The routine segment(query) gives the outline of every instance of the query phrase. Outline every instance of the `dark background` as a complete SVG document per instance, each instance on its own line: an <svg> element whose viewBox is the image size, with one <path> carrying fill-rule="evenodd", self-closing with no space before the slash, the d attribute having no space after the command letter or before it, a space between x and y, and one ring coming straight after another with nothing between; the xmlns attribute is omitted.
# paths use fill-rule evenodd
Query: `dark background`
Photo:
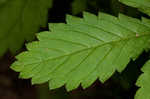
<svg viewBox="0 0 150 99"><path fill-rule="evenodd" d="M135 92L139 89L135 85L135 83L137 79L142 72L140 70L141 66L148 60L149 52L143 52L139 58L135 61L131 61L128 65L126 69L120 74L116 72L110 79L103 84L101 84L98 80L90 87L85 90L83 90L80 86L79 88L75 90L70 92L66 92L65 88L60 88L55 90L49 91L48 90L47 84L40 85L36 85L32 86L30 82L30 80L23 80L18 78L18 73L17 73L13 71L9 68L11 64L15 61L15 55L12 55L9 51L1 58L0 59L0 99L134 99ZM105 12L116 16L120 12L133 17L139 18L142 16L149 17L141 13L136 9L129 7L128 7L117 2L117 0L88 0L86 11L96 14L99 11ZM49 11L48 21L49 23L53 22L57 23L58 22L65 22L65 15L68 14L72 14L71 11L71 6L72 0L54 0L53 7ZM48 28L41 28L40 31L48 30ZM82 13L78 13L76 16L82 17ZM19 51L21 52L25 50L26 50L25 46Z"/></svg>

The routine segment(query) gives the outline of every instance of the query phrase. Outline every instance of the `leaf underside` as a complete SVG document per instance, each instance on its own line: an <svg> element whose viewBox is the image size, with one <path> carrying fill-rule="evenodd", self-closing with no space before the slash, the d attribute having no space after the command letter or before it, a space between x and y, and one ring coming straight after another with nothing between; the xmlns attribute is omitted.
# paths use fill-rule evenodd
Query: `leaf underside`
<svg viewBox="0 0 150 99"><path fill-rule="evenodd" d="M139 11L140 11L149 15L150 17L150 0L118 0L121 2L125 4L139 9Z"/></svg>
<svg viewBox="0 0 150 99"><path fill-rule="evenodd" d="M51 5L52 4L52 0L1 0L0 3L0 46L1 44L0 51L0 56L2 56L8 49L13 53L15 53L22 45L25 40L29 41L33 40L35 32L36 32L39 30L40 26L44 27L46 26L48 9Z"/></svg>
<svg viewBox="0 0 150 99"><path fill-rule="evenodd" d="M150 60L143 66L142 71L143 73L139 78L136 83L137 86L141 87L137 92L135 96L135 99L149 99L150 97L150 93L149 95L150 89L150 82L149 84L150 76Z"/></svg>
<svg viewBox="0 0 150 99"><path fill-rule="evenodd" d="M11 67L14 71L20 72L20 77L25 79L32 78L32 84L38 84L46 82L49 82L50 89L58 88L64 85L68 91L72 90L76 88L81 84L82 87L85 88L89 87L97 78L102 82L104 82L112 76L115 71L122 72L126 66L131 59L135 60L143 50L148 49L150 34L150 21L144 17L140 20L126 16L120 13L118 17L116 17L100 12L98 16L85 12L84 11L83 18L74 17L69 15L68 14L66 20L67 24L62 23L50 24L50 31L43 32L37 35L39 41L34 42L27 44L28 51L22 53L17 56L17 60Z"/></svg>

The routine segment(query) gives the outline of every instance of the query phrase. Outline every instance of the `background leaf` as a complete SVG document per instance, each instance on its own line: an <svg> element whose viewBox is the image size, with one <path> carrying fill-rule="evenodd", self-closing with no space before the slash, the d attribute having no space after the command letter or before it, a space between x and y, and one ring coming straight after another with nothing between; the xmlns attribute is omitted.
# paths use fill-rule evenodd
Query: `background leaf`
<svg viewBox="0 0 150 99"><path fill-rule="evenodd" d="M87 0L74 0L72 3L72 13L75 15L80 13L86 10L87 6Z"/></svg>
<svg viewBox="0 0 150 99"><path fill-rule="evenodd" d="M52 5L52 0L14 0L2 0L0 3L0 46L1 44L0 51L0 56L2 56L8 49L13 53L15 53L22 45L25 40L29 41L33 40L34 36L34 32L35 33L39 30L40 26L43 27L45 27L46 26L48 10Z"/></svg>
<svg viewBox="0 0 150 99"><path fill-rule="evenodd" d="M136 85L140 87L140 88L137 92L135 96L135 99L149 99L150 97L150 93L149 95L150 89L150 85L149 81L150 75L150 61L149 61L143 66L142 70L143 74L141 75L137 81Z"/></svg>
<svg viewBox="0 0 150 99"><path fill-rule="evenodd" d="M127 5L138 8L138 9L144 13L148 14L149 16L150 14L150 0L118 0L121 2Z"/></svg>

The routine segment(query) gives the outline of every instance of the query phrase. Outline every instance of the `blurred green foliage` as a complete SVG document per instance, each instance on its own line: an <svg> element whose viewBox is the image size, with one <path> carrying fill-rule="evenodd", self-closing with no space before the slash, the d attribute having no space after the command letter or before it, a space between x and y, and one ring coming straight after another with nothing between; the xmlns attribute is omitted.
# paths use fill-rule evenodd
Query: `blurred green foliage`
<svg viewBox="0 0 150 99"><path fill-rule="evenodd" d="M14 53L21 48L25 40L28 41L30 41L34 39L34 34L38 31L40 27L45 27L47 26L47 22L48 8L50 8L52 5L52 0L1 0L0 3L0 56L2 56L8 49L13 53Z"/></svg>

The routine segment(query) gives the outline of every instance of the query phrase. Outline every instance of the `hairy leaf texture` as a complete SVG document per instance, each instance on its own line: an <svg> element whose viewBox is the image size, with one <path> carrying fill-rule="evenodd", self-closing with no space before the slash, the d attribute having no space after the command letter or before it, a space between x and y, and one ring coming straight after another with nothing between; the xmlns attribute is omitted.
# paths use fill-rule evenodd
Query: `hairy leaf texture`
<svg viewBox="0 0 150 99"><path fill-rule="evenodd" d="M121 2L127 5L138 8L140 11L149 15L150 15L150 0L118 0Z"/></svg>
<svg viewBox="0 0 150 99"><path fill-rule="evenodd" d="M136 59L143 50L148 48L149 44L150 32L150 27L149 20L144 18L142 21L134 18L128 17L122 14L120 14L118 18L107 14L101 13L100 12L98 16L85 12L82 18L75 17L68 15L66 19L67 24L61 23L50 24L50 31L43 32L37 35L39 41L34 42L27 45L28 51L22 53L16 57L18 61L15 62L11 67L14 71L20 72L20 77L25 79L32 78L32 84L38 84L48 82L51 89L59 88L64 85L68 91L72 90L76 88L81 84L83 88L88 88L97 78L102 82L104 82L112 76L115 71L122 72L132 57L133 60Z"/></svg>
<svg viewBox="0 0 150 99"><path fill-rule="evenodd" d="M150 82L149 84L150 76L150 60L143 66L142 70L143 74L141 75L137 81L136 85L140 87L141 87L137 92L135 96L135 99L149 99L150 97L150 93L149 95L150 89Z"/></svg>
<svg viewBox="0 0 150 99"><path fill-rule="evenodd" d="M0 3L0 46L1 44L0 51L0 56L2 56L8 49L12 52L14 52L20 48L24 41L25 40L29 41L33 39L34 37L34 33L37 32L40 26L46 26L47 17L48 9L51 5L52 4L52 0L1 0Z"/></svg>

